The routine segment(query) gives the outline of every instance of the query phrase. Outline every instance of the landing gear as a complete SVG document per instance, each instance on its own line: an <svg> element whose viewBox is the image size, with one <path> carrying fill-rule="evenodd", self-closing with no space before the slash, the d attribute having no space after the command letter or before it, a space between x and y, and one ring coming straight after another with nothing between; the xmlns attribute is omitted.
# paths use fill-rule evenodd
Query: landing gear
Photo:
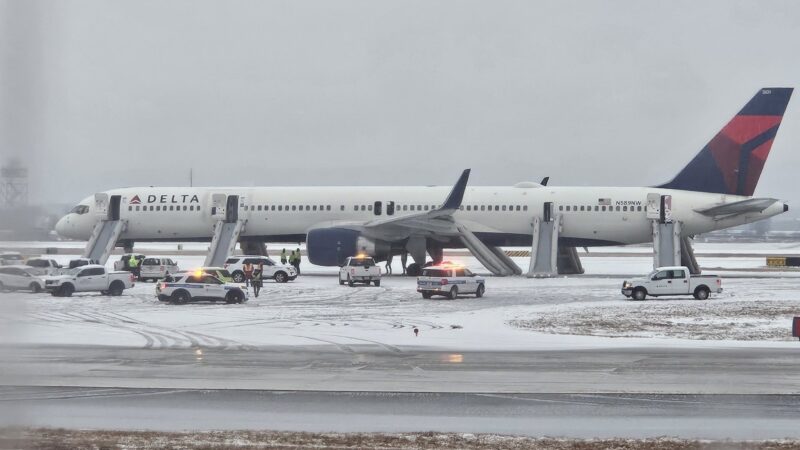
<svg viewBox="0 0 800 450"><path fill-rule="evenodd" d="M406 272L407 276L414 277L420 276L422 271L422 269L421 265L416 263L413 263L407 266Z"/></svg>

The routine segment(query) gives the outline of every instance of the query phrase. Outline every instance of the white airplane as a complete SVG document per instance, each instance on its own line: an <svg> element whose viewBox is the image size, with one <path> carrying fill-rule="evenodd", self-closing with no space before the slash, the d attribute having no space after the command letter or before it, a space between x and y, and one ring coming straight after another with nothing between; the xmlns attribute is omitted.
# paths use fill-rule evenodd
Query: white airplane
<svg viewBox="0 0 800 450"><path fill-rule="evenodd" d="M788 211L788 205L776 199L752 197L792 92L792 88L764 88L716 135L672 181L655 187L560 187L526 181L513 186L486 187L468 186L469 170L465 170L454 187L222 187L138 187L109 190L86 198L56 224L56 232L66 238L88 240L99 221L118 220L126 223L117 240L128 246L141 241L211 241L218 221L245 221L238 238L243 242L306 242L309 260L316 265L335 266L349 256L365 252L379 260L407 251L417 264L408 271L415 274L429 253L435 261L441 260L443 248L493 248L499 246L531 246L534 220L550 220L553 215L560 215L559 247L585 247L647 243L653 240L653 220L670 213L672 220L681 222L680 235L690 236L762 220Z"/></svg>

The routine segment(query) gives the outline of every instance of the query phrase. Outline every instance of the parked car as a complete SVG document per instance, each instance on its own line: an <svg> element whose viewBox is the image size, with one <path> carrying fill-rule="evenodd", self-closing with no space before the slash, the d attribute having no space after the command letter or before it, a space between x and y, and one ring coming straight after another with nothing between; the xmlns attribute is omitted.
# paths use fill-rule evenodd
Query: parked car
<svg viewBox="0 0 800 450"><path fill-rule="evenodd" d="M0 252L0 266L7 265L23 265L23 258L19 252L9 251L4 252Z"/></svg>
<svg viewBox="0 0 800 450"><path fill-rule="evenodd" d="M0 266L0 291L9 290L29 290L36 293L41 292L44 288L45 284L41 277L36 273L36 269L32 267L19 265Z"/></svg>
<svg viewBox="0 0 800 450"><path fill-rule="evenodd" d="M236 283L226 283L213 276L202 273L181 273L172 281L159 281L156 285L156 295L159 301L183 304L193 301L224 301L228 303L245 303L249 298L247 290L243 285Z"/></svg>
<svg viewBox="0 0 800 450"><path fill-rule="evenodd" d="M97 265L98 261L92 259L86 258L77 258L69 261L68 269L73 269L84 266L89 265Z"/></svg>
<svg viewBox="0 0 800 450"><path fill-rule="evenodd" d="M339 284L343 286L346 282L351 288L356 283L363 283L368 285L372 282L376 286L380 286L381 280L381 270L376 264L373 258L368 256L358 256L354 257L347 257L339 272Z"/></svg>
<svg viewBox="0 0 800 450"><path fill-rule="evenodd" d="M454 300L459 294L473 294L478 298L483 297L485 290L485 278L476 275L464 267L447 265L440 265L423 268L422 274L417 281L417 291L420 292L423 298L428 299L435 295L444 296Z"/></svg>
<svg viewBox="0 0 800 450"><path fill-rule="evenodd" d="M105 295L120 296L124 290L134 286L134 277L132 273L121 271L107 272L104 266L92 264L76 268L61 275L43 277L45 288L55 296L69 297L75 292L100 292Z"/></svg>
<svg viewBox="0 0 800 450"><path fill-rule="evenodd" d="M623 282L621 291L624 296L637 300L643 300L648 296L658 296L693 295L695 299L706 300L711 293L722 293L721 278L715 275L692 275L687 267L680 266L658 267L644 278Z"/></svg>
<svg viewBox="0 0 800 450"><path fill-rule="evenodd" d="M132 272L131 268L129 264L130 258L133 255L138 262L138 266L136 267L141 267L142 261L147 257L142 254L135 254L127 253L122 255L118 261L115 261L113 266L115 271L127 271Z"/></svg>
<svg viewBox="0 0 800 450"><path fill-rule="evenodd" d="M277 282L283 283L289 281L294 281L297 277L297 271L293 266L289 265L279 264L270 258L263 256L248 256L243 256L230 257L226 260L225 267L231 274L232 278L235 283L243 283L245 280L244 265L250 263L256 269L261 262L263 264L264 272L261 279L273 279Z"/></svg>
<svg viewBox="0 0 800 450"><path fill-rule="evenodd" d="M180 270L176 262L169 258L164 258L148 257L143 260L140 267L139 280L143 282L150 280L156 281L165 277L167 273L174 274L179 272Z"/></svg>
<svg viewBox="0 0 800 450"><path fill-rule="evenodd" d="M52 275L57 273L63 267L54 260L42 258L29 258L25 263L26 266L30 266L37 270L33 271L38 275Z"/></svg>

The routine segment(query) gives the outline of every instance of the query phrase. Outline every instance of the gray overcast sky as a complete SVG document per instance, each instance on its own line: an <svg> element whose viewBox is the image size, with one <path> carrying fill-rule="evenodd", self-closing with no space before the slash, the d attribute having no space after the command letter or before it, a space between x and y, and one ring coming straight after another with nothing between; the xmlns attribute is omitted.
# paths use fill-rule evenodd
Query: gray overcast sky
<svg viewBox="0 0 800 450"><path fill-rule="evenodd" d="M72 203L98 190L131 185L187 185L189 167L194 167L196 185L451 184L462 168L473 167L473 184L507 184L549 176L558 185L649 185L669 180L761 86L800 87L800 2L796 1L455 1L60 1L0 0L0 160L17 154L33 169L33 200ZM795 188L800 159L800 93L795 93L755 194L799 201Z"/></svg>

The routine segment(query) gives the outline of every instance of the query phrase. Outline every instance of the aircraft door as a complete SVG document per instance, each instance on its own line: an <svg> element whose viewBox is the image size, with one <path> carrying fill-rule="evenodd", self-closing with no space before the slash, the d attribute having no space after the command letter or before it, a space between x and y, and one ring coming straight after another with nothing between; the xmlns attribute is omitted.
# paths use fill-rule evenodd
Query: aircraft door
<svg viewBox="0 0 800 450"><path fill-rule="evenodd" d="M227 194L214 193L211 197L211 205L210 210L212 218L216 220L223 220L226 218Z"/></svg>
<svg viewBox="0 0 800 450"><path fill-rule="evenodd" d="M647 196L646 215L647 219L652 220L661 220L661 195L657 193L649 193Z"/></svg>
<svg viewBox="0 0 800 450"><path fill-rule="evenodd" d="M104 219L108 217L109 211L108 204L109 206L109 198L108 194L104 193L96 193L94 201L94 207L93 207L95 215L99 216Z"/></svg>
<svg viewBox="0 0 800 450"><path fill-rule="evenodd" d="M239 195L229 195L226 200L225 221L228 223L234 223L238 221L239 203Z"/></svg>
<svg viewBox="0 0 800 450"><path fill-rule="evenodd" d="M121 196L119 195L112 195L110 198L107 216L108 220L112 221L116 221L120 220L120 216Z"/></svg>

